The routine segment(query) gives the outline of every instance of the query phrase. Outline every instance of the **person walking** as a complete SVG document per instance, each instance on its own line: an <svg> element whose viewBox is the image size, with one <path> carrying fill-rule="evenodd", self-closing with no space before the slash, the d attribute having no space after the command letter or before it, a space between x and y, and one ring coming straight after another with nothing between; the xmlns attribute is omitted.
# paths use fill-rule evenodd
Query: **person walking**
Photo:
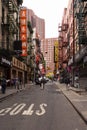
<svg viewBox="0 0 87 130"><path fill-rule="evenodd" d="M66 89L69 90L70 84L70 78L71 77L67 76L65 78Z"/></svg>
<svg viewBox="0 0 87 130"><path fill-rule="evenodd" d="M22 90L22 79L20 78L19 77L20 87Z"/></svg>
<svg viewBox="0 0 87 130"><path fill-rule="evenodd" d="M2 92L4 95L6 91L6 87L7 85L5 75L4 77L3 75L1 83L2 88Z"/></svg>
<svg viewBox="0 0 87 130"><path fill-rule="evenodd" d="M20 83L18 78L16 78L16 86L17 90L21 89L19 87Z"/></svg>
<svg viewBox="0 0 87 130"><path fill-rule="evenodd" d="M46 79L44 75L41 75L40 79L39 77L40 85L41 89L44 89L44 86L46 82Z"/></svg>

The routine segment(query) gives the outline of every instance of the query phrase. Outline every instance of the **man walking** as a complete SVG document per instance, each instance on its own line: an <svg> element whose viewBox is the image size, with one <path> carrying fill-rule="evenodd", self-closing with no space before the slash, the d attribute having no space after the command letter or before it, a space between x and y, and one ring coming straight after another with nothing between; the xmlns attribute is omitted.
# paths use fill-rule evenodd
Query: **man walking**
<svg viewBox="0 0 87 130"><path fill-rule="evenodd" d="M5 94L6 89L6 85L7 85L5 76L3 76L1 83L2 89L2 93Z"/></svg>

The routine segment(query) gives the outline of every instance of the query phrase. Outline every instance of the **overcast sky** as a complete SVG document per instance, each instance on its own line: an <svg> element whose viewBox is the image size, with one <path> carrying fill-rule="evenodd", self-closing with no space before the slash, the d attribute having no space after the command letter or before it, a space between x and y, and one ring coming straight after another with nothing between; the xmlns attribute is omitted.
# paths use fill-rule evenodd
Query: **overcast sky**
<svg viewBox="0 0 87 130"><path fill-rule="evenodd" d="M44 19L45 21L45 37L48 38L58 37L58 24L61 23L62 18L63 14L64 8L68 6L68 4L69 0L23 0L24 2L23 1L23 6L27 6L26 7L33 10L36 16L37 15L39 17Z"/></svg>

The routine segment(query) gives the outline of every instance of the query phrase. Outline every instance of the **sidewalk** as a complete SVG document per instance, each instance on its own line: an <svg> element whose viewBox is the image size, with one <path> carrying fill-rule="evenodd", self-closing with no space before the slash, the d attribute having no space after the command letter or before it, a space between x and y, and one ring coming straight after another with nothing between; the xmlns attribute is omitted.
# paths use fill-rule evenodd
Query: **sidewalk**
<svg viewBox="0 0 87 130"><path fill-rule="evenodd" d="M19 92L27 88L29 88L30 84L25 84L25 86L22 86L22 89L18 90L12 87L7 87L6 89L6 93L4 94L3 95L0 89L0 102L6 98L18 92L19 90ZM21 88L21 87L20 86L20 88Z"/></svg>
<svg viewBox="0 0 87 130"><path fill-rule="evenodd" d="M72 87L71 86L69 90L66 90L66 88L65 84L60 84L59 82L55 82L58 87L59 89L60 87L60 89L63 93L73 106L82 118L83 118L86 123L87 123L87 92L84 92L84 90L83 90L84 94L81 94L82 92L82 89L78 89L78 90ZM81 93L79 93L80 91Z"/></svg>

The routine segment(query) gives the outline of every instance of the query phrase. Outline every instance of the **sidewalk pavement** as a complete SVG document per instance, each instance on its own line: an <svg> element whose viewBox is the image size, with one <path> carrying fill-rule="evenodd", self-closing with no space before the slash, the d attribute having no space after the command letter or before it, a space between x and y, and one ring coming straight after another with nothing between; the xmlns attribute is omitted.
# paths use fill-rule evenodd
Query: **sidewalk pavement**
<svg viewBox="0 0 87 130"><path fill-rule="evenodd" d="M68 91L66 88L66 85L65 84L61 84L58 82L56 82L56 86L57 84L58 88L60 88L60 89L63 93L73 106L75 109L83 119L87 124L87 92L79 88L76 88L70 87Z"/></svg>
<svg viewBox="0 0 87 130"><path fill-rule="evenodd" d="M7 98L8 97L18 92L30 87L31 84L24 84L26 85L22 85L22 89L20 85L19 89L20 87L20 90L18 90L13 87L7 87L6 89L6 93L4 94L3 95L0 89L0 102Z"/></svg>

